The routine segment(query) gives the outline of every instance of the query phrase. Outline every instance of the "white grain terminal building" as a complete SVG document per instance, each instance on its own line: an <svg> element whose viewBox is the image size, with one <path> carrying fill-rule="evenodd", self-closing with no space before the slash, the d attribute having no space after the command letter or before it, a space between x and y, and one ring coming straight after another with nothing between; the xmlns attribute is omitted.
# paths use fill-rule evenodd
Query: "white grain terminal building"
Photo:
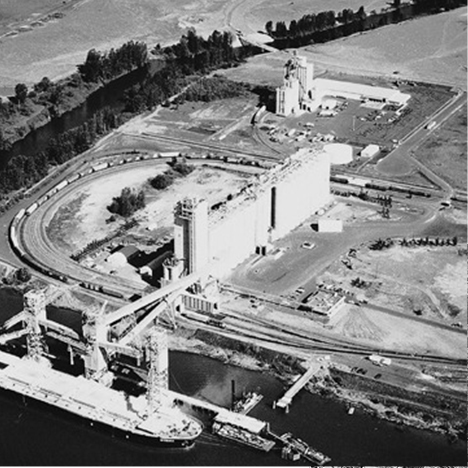
<svg viewBox="0 0 468 468"><path fill-rule="evenodd" d="M410 98L410 94L405 94L396 89L373 86L351 82L318 78L314 78L314 69L313 64L307 62L305 57L294 54L292 58L285 63L283 85L276 90L276 115L286 116L301 111L315 111L324 102L326 107L331 102L330 98L343 98L383 104L390 104L398 106L404 106Z"/></svg>
<svg viewBox="0 0 468 468"><path fill-rule="evenodd" d="M236 196L208 214L208 207L205 201L194 199L184 199L177 204L175 211L175 258L182 261L172 262L173 273L165 271L165 277L174 279L184 271L188 273L202 270L209 264L211 274L218 278L222 277L248 257L257 252L266 252L271 242L284 236L303 222L328 202L330 195L330 166L329 155L317 150L302 149L282 163L258 177L239 192Z"/></svg>

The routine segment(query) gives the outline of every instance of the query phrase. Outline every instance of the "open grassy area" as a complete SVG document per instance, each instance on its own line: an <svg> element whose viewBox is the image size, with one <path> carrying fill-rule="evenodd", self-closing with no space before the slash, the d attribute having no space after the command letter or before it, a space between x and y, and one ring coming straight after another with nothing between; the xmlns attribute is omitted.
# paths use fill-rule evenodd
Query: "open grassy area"
<svg viewBox="0 0 468 468"><path fill-rule="evenodd" d="M413 156L446 181L454 188L466 191L467 185L467 106L466 104L440 127L436 129L424 143L414 151Z"/></svg>
<svg viewBox="0 0 468 468"><path fill-rule="evenodd" d="M88 50L92 48L103 50L118 46L131 39L146 41L150 47L158 43L165 44L174 42L189 28L195 28L198 33L206 36L215 30L238 29L247 34L262 30L267 21L299 19L305 13L333 9L340 12L344 7L357 9L363 4L368 11L375 8L379 9L386 4L383 0L312 0L296 0L292 2L256 0L67 0L0 0L0 34L10 34L1 39L0 56L0 91L11 92L17 82L35 83L45 76L54 79L70 74L85 57ZM58 11L58 17L48 17Z"/></svg>
<svg viewBox="0 0 468 468"><path fill-rule="evenodd" d="M298 49L299 53L314 63L317 74L326 70L364 76L381 76L431 82L457 86L466 89L467 51L466 34L467 8L461 8L448 12L391 25L324 44L314 44ZM276 86L282 83L282 67L288 55L286 51L281 52L266 54L249 59L246 65L224 72L228 78L241 81L252 81L256 79Z"/></svg>

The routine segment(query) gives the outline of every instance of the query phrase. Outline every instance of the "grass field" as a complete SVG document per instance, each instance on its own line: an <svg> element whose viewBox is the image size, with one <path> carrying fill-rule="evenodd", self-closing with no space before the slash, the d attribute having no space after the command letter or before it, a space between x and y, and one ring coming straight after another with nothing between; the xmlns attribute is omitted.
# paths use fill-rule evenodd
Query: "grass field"
<svg viewBox="0 0 468 468"><path fill-rule="evenodd" d="M289 21L309 12L331 9L341 10L345 7L357 9L363 4L369 11L374 8L380 9L386 2L379 0L296 0L292 2L257 0L70 0L65 3L61 0L0 0L0 93L11 92L17 82L35 83L45 76L55 79L62 77L74 71L77 63L83 61L88 50L92 48L103 50L118 46L130 39L146 41L149 45L166 44L176 41L187 28L195 28L199 34L208 35L214 30L239 29L245 33L251 33L263 28L268 19ZM57 18L49 18L50 14L58 11L64 15Z"/></svg>
<svg viewBox="0 0 468 468"><path fill-rule="evenodd" d="M381 76L431 82L456 86L466 89L467 53L466 31L467 21L467 8L460 8L452 11L388 26L327 43L307 46L299 49L300 54L305 56L314 63L317 75L327 70L362 76ZM277 86L282 82L282 67L288 55L284 52L266 54L251 58L246 65L225 72L226 76L232 79L242 81L258 81Z"/></svg>
<svg viewBox="0 0 468 468"><path fill-rule="evenodd" d="M425 143L415 150L413 156L446 181L456 189L466 190L467 186L467 105L465 104L461 109L448 120L439 128L433 132Z"/></svg>

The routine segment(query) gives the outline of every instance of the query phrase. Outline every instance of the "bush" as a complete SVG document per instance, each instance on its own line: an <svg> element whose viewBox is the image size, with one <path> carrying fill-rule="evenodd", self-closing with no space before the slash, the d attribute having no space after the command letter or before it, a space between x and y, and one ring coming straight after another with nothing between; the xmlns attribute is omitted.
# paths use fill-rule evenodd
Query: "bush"
<svg viewBox="0 0 468 468"><path fill-rule="evenodd" d="M23 267L23 268L18 269L16 272L16 279L21 282L24 283L28 282L31 278L31 274L29 270L28 269Z"/></svg>
<svg viewBox="0 0 468 468"><path fill-rule="evenodd" d="M167 171L162 174L159 174L150 180L150 183L152 187L158 190L162 190L167 188L168 187L174 182L175 176L172 172L173 171Z"/></svg>
<svg viewBox="0 0 468 468"><path fill-rule="evenodd" d="M145 197L143 191L136 193L127 187L122 190L120 197L114 197L112 203L107 208L111 213L115 213L120 215L124 217L128 217L134 214L137 210L145 207Z"/></svg>
<svg viewBox="0 0 468 468"><path fill-rule="evenodd" d="M184 177L191 173L194 169L195 168L191 165L187 164L185 160L180 161L182 162L176 162L171 165L172 169L179 174L179 175Z"/></svg>
<svg viewBox="0 0 468 468"><path fill-rule="evenodd" d="M178 102L189 101L200 101L209 102L215 100L232 98L246 95L250 89L249 85L242 83L232 81L220 76L216 76L212 77L202 78L192 85L178 98Z"/></svg>

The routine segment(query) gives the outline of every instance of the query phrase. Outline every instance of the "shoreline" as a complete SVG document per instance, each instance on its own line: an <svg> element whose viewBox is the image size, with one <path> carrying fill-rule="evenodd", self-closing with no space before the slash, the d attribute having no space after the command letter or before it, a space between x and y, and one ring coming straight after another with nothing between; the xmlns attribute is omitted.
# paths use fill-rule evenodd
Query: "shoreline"
<svg viewBox="0 0 468 468"><path fill-rule="evenodd" d="M396 404L384 404L378 397L384 398L389 395L383 394L379 395L364 390L350 389L338 384L329 374L324 377L315 378L303 388L310 393L337 401L343 406L343 410L347 411L351 408L356 408L378 419L393 423L397 426L423 430L438 434L443 435L452 443L463 439L463 434L451 425L449 419L440 417L433 420L424 419L425 414L420 408L416 408L410 401L405 402L411 409L406 413L400 411ZM280 380L284 386L290 385L297 374L292 368L276 369L257 355L251 356L236 350L224 348L206 342L196 337L196 331L181 327L175 334L169 335L169 350L203 356L250 371L266 373ZM0 284L0 288L13 290L17 293L21 293L28 283L20 285L8 285ZM54 307L64 307L66 304L57 304L53 303ZM305 363L304 359L299 359L300 364ZM90 297L90 308L93 301Z"/></svg>
<svg viewBox="0 0 468 468"><path fill-rule="evenodd" d="M450 426L449 421L440 420L432 422L424 421L424 415L416 407L413 413L405 414L399 411L396 405L386 405L380 402L374 402L368 392L348 389L339 385L331 379L321 378L314 382L310 382L303 388L310 393L332 399L343 405L343 409L347 410L352 407L357 408L378 419L393 423L399 426L423 430L446 436L451 443L463 439L456 429ZM289 385L296 374L290 372L282 373L258 359L233 350L225 350L206 343L198 339L184 336L170 337L170 350L195 354L218 360L226 364L233 365L248 370L266 372L278 379L285 385ZM190 330L184 329L190 334Z"/></svg>
<svg viewBox="0 0 468 468"><path fill-rule="evenodd" d="M63 85L70 93L70 89L76 90L68 99L57 107L48 107L43 104L41 109L35 113L18 122L4 128L5 136L5 142L11 146L26 138L29 134L62 117L66 114L75 110L84 105L89 98L95 93L105 88L115 82L137 71L141 70L146 66L151 68L153 62L157 62L157 60L150 60L144 67L134 68L132 70L124 72L108 81L90 82L84 82L77 88L71 87L69 84L73 74L67 76L53 83L57 85Z"/></svg>

